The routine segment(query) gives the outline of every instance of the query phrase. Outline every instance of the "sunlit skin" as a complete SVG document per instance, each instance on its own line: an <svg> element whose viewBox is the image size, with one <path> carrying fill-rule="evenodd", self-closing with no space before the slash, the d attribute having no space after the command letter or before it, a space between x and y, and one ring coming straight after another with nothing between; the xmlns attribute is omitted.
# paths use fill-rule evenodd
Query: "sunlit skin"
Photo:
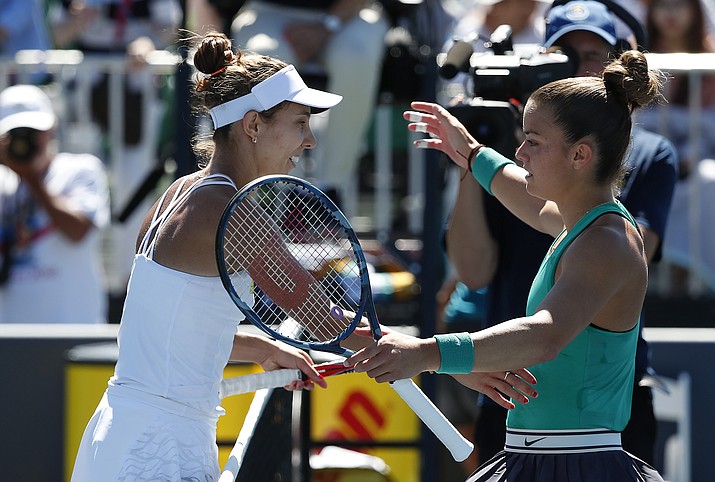
<svg viewBox="0 0 715 482"><path fill-rule="evenodd" d="M523 167L528 173L525 178L527 182L526 189L529 194L544 200L561 198L564 194L560 192L575 184L562 181L562 179L572 180L574 172L573 167L568 161L570 148L563 141L563 134L559 128L555 126L550 109L546 108L539 109L534 102L529 101L525 107L523 123L525 139L516 151L516 159L521 162Z"/></svg>
<svg viewBox="0 0 715 482"><path fill-rule="evenodd" d="M278 174L288 173L296 166L296 162L305 149L313 149L316 145L316 140L309 125L310 115L310 109L298 104L290 103L282 112L268 123L264 132L259 132L257 144L263 138L270 148L265 150L266 161L261 163L262 159L258 159L259 175Z"/></svg>
<svg viewBox="0 0 715 482"><path fill-rule="evenodd" d="M258 177L271 174L286 174L295 167L297 159L302 155L304 150L315 148L317 143L309 124L311 114L309 107L289 102L267 121L256 111L249 111L242 120L234 123L231 127L231 133L227 146L217 146L216 151L207 169L207 174L222 173L229 175L239 187Z"/></svg>

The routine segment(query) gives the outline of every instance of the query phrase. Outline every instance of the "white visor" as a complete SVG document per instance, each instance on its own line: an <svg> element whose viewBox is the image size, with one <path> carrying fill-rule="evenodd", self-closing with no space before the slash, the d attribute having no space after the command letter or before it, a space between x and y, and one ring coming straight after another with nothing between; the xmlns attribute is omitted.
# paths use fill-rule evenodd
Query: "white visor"
<svg viewBox="0 0 715 482"><path fill-rule="evenodd" d="M246 113L252 110L261 112L271 108L284 101L289 101L318 109L326 109L334 106L342 100L342 96L310 88L305 83L296 70L293 65L289 65L253 87L250 93L214 107L210 111L215 130L242 119Z"/></svg>

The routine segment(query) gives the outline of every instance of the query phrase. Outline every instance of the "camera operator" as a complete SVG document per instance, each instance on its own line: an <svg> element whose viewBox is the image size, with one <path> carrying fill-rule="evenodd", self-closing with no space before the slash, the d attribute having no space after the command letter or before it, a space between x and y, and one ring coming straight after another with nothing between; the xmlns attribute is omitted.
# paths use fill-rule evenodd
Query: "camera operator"
<svg viewBox="0 0 715 482"><path fill-rule="evenodd" d="M100 231L109 221L107 181L102 162L93 155L58 153L55 137L57 118L48 95L36 85L14 85L0 92L0 323L97 323L106 321L106 299L99 255Z"/></svg>
<svg viewBox="0 0 715 482"><path fill-rule="evenodd" d="M486 327L524 314L530 283L538 268L541 260L553 239L534 230L518 220L491 196L486 196L472 176L467 176L460 183L446 238L449 257L462 281L473 290L488 286L485 319ZM677 175L677 161L674 146L663 137L635 127L632 131L632 144L628 159L628 170L619 198L636 220L642 233L646 253L649 264L660 259L662 241ZM596 1L572 1L552 7L547 14L544 47L560 47L579 59L576 76L599 75L620 42L617 37L614 17L604 4ZM636 361L636 380L630 421L623 434L623 449L652 464L655 438L655 421L650 390L642 385L648 371L647 348L641 336ZM479 417L475 431L475 441L481 462L488 460L504 447L506 410L482 397Z"/></svg>

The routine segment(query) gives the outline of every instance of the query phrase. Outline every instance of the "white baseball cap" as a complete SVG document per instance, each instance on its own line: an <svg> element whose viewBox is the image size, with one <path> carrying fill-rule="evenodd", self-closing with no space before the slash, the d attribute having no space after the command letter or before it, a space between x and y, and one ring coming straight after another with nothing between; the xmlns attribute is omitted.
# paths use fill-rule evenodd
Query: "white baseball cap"
<svg viewBox="0 0 715 482"><path fill-rule="evenodd" d="M14 85L3 90L0 94L0 135L4 134L13 129L21 127L25 127L43 131L47 131L54 127L57 117L54 111L51 100L47 94L38 87L33 85Z"/></svg>
<svg viewBox="0 0 715 482"><path fill-rule="evenodd" d="M261 112L271 108L284 101L289 101L314 108L320 111L333 107L342 100L342 96L307 87L305 83L296 70L293 65L288 65L265 80L259 83L252 88L250 93L214 107L210 111L215 130L243 118L247 112L253 110Z"/></svg>

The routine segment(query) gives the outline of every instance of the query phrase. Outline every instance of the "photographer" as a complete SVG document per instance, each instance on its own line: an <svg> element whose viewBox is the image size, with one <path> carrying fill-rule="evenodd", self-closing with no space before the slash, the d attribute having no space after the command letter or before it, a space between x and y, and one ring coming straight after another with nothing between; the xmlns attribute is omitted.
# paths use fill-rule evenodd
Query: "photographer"
<svg viewBox="0 0 715 482"><path fill-rule="evenodd" d="M99 256L100 231L109 221L107 181L102 162L93 155L57 153L55 134L57 119L50 99L40 88L30 85L17 85L6 88L0 95L0 323L97 323L106 321L106 302Z"/></svg>
<svg viewBox="0 0 715 482"><path fill-rule="evenodd" d="M491 326L506 320L523 315L531 282L552 239L521 222L491 196L486 196L483 190L471 176L467 176L460 184L447 235L447 248L450 259L457 268L460 279L472 289L488 286L485 319L486 325ZM645 249L649 265L660 258L662 241L677 174L676 153L671 143L661 136L633 127L631 148L627 159L628 171L618 198L634 217L643 235ZM612 13L599 1L573 1L552 8L547 15L545 47L563 49L579 59L576 76L599 76L619 42ZM647 348L641 336L636 359L636 374L631 419L623 434L623 448L652 464L655 425L650 390L640 384L647 372ZM476 426L475 441L482 463L504 448L506 411L482 396L480 416Z"/></svg>

